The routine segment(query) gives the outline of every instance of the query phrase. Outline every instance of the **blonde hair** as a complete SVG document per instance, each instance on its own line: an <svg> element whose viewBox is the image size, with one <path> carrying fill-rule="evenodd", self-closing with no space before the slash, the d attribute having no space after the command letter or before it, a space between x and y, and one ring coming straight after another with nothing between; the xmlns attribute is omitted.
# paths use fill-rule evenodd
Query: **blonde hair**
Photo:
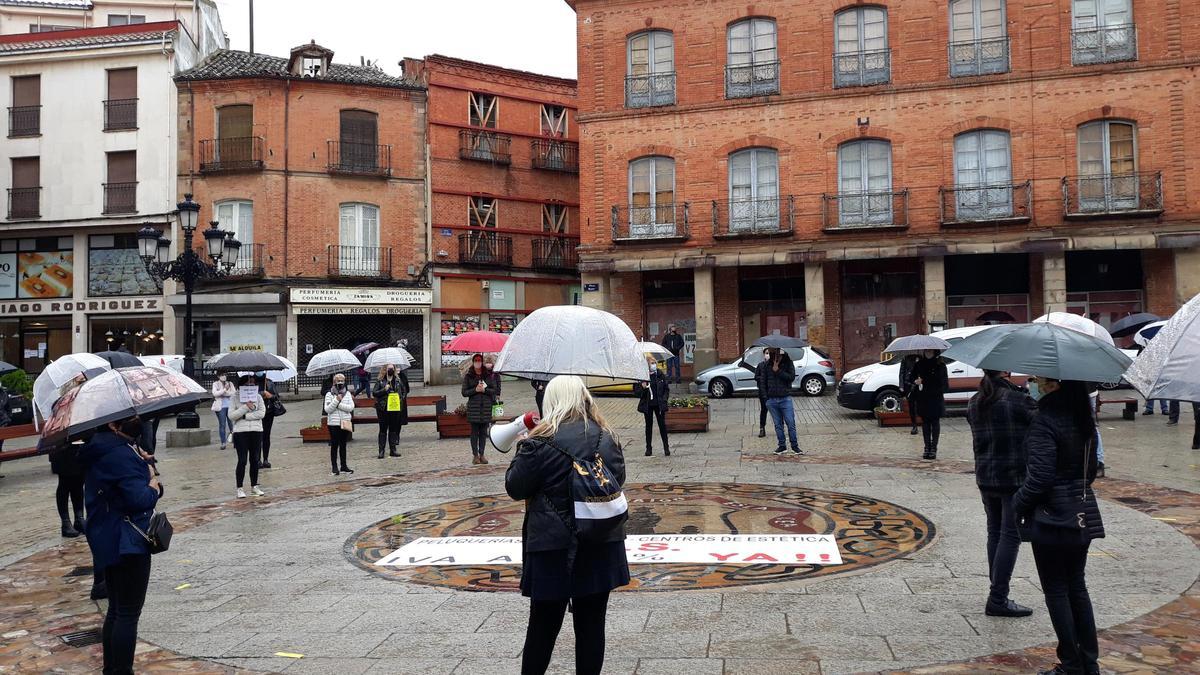
<svg viewBox="0 0 1200 675"><path fill-rule="evenodd" d="M546 386L543 402L544 414L540 422L529 434L533 437L551 437L557 434L561 425L569 422L582 421L586 429L589 422L593 422L616 439L615 435L600 412L584 382L580 377L572 375L560 375L552 378Z"/></svg>

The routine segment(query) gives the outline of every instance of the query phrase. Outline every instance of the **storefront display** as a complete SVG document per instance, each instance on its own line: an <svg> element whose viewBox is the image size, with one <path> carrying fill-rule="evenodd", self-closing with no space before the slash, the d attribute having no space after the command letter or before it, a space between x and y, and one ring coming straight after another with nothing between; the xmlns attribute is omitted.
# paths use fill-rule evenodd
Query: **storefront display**
<svg viewBox="0 0 1200 675"><path fill-rule="evenodd" d="M512 333L518 322L518 318L513 315L504 315L490 314L488 322L488 330L497 333L508 334Z"/></svg>
<svg viewBox="0 0 1200 675"><path fill-rule="evenodd" d="M147 270L146 266L140 257L135 233L112 235L93 235L89 237L88 268L88 295L94 297L140 295L152 295L159 292L159 287Z"/></svg>
<svg viewBox="0 0 1200 675"><path fill-rule="evenodd" d="M23 239L8 239L0 241L0 299L34 299L67 298L72 296L74 279L74 258L72 250L73 242L71 237L44 237Z"/></svg>
<svg viewBox="0 0 1200 675"><path fill-rule="evenodd" d="M89 349L93 352L124 349L136 356L163 354L162 315L93 318L89 320Z"/></svg>
<svg viewBox="0 0 1200 675"><path fill-rule="evenodd" d="M479 315L469 316L455 315L443 318L441 322L441 343L443 347L451 341L455 336L465 333L480 330L480 319ZM459 365L462 361L469 357L470 353L442 351L441 362L442 367L451 367Z"/></svg>

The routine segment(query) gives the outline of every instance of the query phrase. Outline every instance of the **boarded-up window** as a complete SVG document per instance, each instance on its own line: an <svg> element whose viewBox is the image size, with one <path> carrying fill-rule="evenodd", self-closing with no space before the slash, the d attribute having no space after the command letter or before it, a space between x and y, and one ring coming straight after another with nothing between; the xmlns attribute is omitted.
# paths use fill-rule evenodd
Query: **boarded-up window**
<svg viewBox="0 0 1200 675"><path fill-rule="evenodd" d="M374 171L378 164L378 128L377 115L373 112L358 110L343 110L340 114L340 163L346 170L359 171Z"/></svg>
<svg viewBox="0 0 1200 675"><path fill-rule="evenodd" d="M525 309L531 311L542 307L566 304L565 286L560 284L544 284L526 283L524 288L525 292Z"/></svg>
<svg viewBox="0 0 1200 675"><path fill-rule="evenodd" d="M473 126L496 128L498 116L498 102L493 95L469 92L469 123Z"/></svg>
<svg viewBox="0 0 1200 675"><path fill-rule="evenodd" d="M40 186L40 157L29 157L25 158L12 158L12 188L16 189L29 188L36 188Z"/></svg>
<svg viewBox="0 0 1200 675"><path fill-rule="evenodd" d="M479 308L481 304L481 286L479 281L462 279L442 279L440 291L441 305L448 308L473 309Z"/></svg>
<svg viewBox="0 0 1200 675"><path fill-rule="evenodd" d="M556 105L542 104L540 118L540 131L543 136L560 137L566 137L568 132L567 129L567 111L565 107Z"/></svg>
<svg viewBox="0 0 1200 675"><path fill-rule="evenodd" d="M12 104L15 107L35 106L40 105L40 74L31 76L13 77L12 82L13 97Z"/></svg>

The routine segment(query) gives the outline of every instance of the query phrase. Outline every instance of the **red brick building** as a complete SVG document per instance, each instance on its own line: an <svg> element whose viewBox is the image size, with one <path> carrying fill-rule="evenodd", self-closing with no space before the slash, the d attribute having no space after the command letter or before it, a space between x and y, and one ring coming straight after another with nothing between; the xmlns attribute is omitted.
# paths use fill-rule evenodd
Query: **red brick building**
<svg viewBox="0 0 1200 675"><path fill-rule="evenodd" d="M180 100L179 194L191 193L202 208L200 221L216 220L243 242L241 257L231 276L207 283L196 299L198 352L203 358L231 348L256 346L287 355L302 367L313 353L332 347L351 347L370 340L390 345L403 340L421 365L428 350L432 293L426 275L425 92L420 83L388 75L376 67L332 64L333 52L313 43L295 48L287 59L224 49L177 78Z"/></svg>
<svg viewBox="0 0 1200 675"><path fill-rule="evenodd" d="M579 236L578 129L575 118L576 82L436 55L421 60L405 59L404 75L427 86L430 205L429 257L433 269L434 323L443 344L462 332L479 329L509 332L526 313L543 306L577 302L580 294L576 252ZM448 369L464 356L443 352L440 364ZM458 379L457 371L447 370L447 378Z"/></svg>
<svg viewBox="0 0 1200 675"><path fill-rule="evenodd" d="M776 331L829 347L841 371L873 361L890 337L928 330L930 326L1028 320L1052 309L1084 313L1103 323L1140 309L1166 315L1200 289L1200 170L1187 139L1200 136L1199 42L1186 38L1200 31L1200 6L1168 0L950 0L897 0L884 4L834 2L637 0L568 0L578 14L581 168L581 267L585 304L611 309L647 338L658 338L672 321L684 327L696 369L735 357L759 335Z"/></svg>

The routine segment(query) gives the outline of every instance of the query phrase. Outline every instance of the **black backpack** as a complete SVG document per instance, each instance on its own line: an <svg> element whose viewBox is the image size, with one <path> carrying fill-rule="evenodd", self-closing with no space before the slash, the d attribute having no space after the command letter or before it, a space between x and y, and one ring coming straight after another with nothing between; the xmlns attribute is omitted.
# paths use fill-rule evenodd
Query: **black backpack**
<svg viewBox="0 0 1200 675"><path fill-rule="evenodd" d="M573 514L567 524L578 540L587 543L604 543L612 533L623 525L628 518L628 505L621 486L612 472L604 462L599 452L599 446L603 436L603 431L597 438L596 447L590 458L579 458L549 440L539 439L566 457L571 463L568 481L568 489L573 502Z"/></svg>

